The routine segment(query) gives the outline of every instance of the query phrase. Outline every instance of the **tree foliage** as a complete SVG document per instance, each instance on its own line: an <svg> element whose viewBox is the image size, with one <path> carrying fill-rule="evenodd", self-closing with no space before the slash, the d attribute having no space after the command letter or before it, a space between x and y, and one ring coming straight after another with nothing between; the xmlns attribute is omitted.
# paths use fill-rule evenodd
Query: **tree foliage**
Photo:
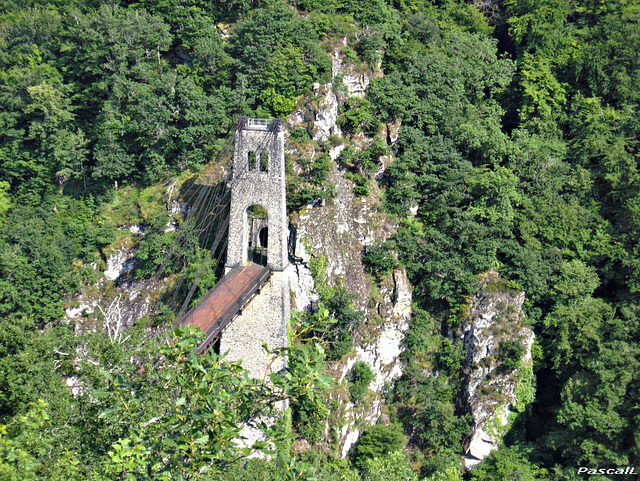
<svg viewBox="0 0 640 481"><path fill-rule="evenodd" d="M170 176L201 168L221 150L238 114L283 117L312 103L313 84L330 82L340 91L341 76L357 72L373 73L365 96L347 98L343 87L338 122L350 141L334 166L328 142L295 167L288 162L288 208L293 211L319 200L330 201L335 189L327 179L344 171L364 203L381 191L381 205L399 226L388 241L371 243L363 252L363 263L376 278L401 263L412 281L416 305L403 356L407 367L388 396L416 454L409 465L400 427L374 427L364 433L356 455L364 479L411 479L410 465L433 479L460 479L457 464L469 426L460 402L464 354L455 334L467 297L477 291L479 274L491 269L526 293L525 313L538 338L537 400L514 428L530 447L503 446L471 474L472 479L571 477L577 465L631 465L640 462L638 400L640 257L639 98L639 1L509 0L498 2L387 0L274 0L94 2L12 0L0 8L0 312L0 474L8 479L168 478L169 474L249 477L353 479L355 471L325 453L295 459L281 449L278 464L231 462L245 454L233 441L239 424L274 400L274 393L246 378L239 366L192 358L185 337L170 347L148 337L138 325L123 347L93 332L78 338L61 319L71 297L95 282L123 218L145 224L147 235L138 244L136 277L146 279L160 266L172 240L158 187ZM325 441L327 379L321 374L325 363L342 360L353 348L353 332L367 323L345 288L319 283L322 301L317 313L296 320L301 337L289 348L290 370L274 375L273 384L292 399L294 430L311 442ZM192 281L207 258L197 240L191 240L179 262L192 262L185 277ZM499 347L504 367L517 367L521 345L507 342ZM291 132L291 140L302 152L313 142L307 125ZM73 396L66 386L78 377L84 394ZM210 271L198 287L202 295L217 275ZM398 141L379 134L401 124ZM167 276L182 267L165 265ZM337 45L343 57L331 59Z"/></svg>

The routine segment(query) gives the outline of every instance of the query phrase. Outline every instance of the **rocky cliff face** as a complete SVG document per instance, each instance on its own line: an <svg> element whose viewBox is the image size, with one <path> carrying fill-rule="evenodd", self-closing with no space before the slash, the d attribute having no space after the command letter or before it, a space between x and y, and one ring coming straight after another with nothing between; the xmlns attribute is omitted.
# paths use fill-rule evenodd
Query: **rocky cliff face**
<svg viewBox="0 0 640 481"><path fill-rule="evenodd" d="M400 358L406 333L409 328L412 313L411 308L412 297L411 288L404 269L398 269L380 285L380 295L379 300L369 306L367 320L354 334L354 350L342 360L328 364L326 371L334 377L335 385L329 397L335 401L331 416L329 431L334 433L334 439L341 453L342 457L346 457L350 449L358 440L363 426L375 424L383 413L383 395L387 386L401 376L403 366ZM294 307L300 310L313 308L313 304L318 297L313 285L305 284L309 288L306 292L304 279L311 278L308 264L304 261L295 266L290 267L291 284L294 295L292 300ZM349 373L357 361L365 362L376 376L369 386L370 392L366 402L356 404L350 401L347 386ZM323 252L330 254L337 246L329 244L322 246ZM298 299L315 299L310 304L305 304Z"/></svg>
<svg viewBox="0 0 640 481"><path fill-rule="evenodd" d="M297 234L297 245L305 244L313 254L324 256L327 260L327 277L331 286L342 281L347 289L357 295L357 306L365 310L368 304L369 284L361 261L362 249L376 239L386 240L397 227L386 219L385 215L378 211L379 197L375 194L365 197L356 197L353 192L353 183L344 177L345 171L336 162L345 146L343 140L329 149L329 154L334 163L327 182L335 186L335 195L331 200L303 208L293 219ZM295 112L289 119L292 125L309 128L315 141L322 142L332 136L343 137L337 122L340 104L349 97L363 97L370 82L370 77L380 73L358 71L344 61L342 50L346 45L346 38L332 54L332 76L335 81L339 76L346 91L337 94L332 83L322 85L316 84L314 88L315 99L307 105L304 111ZM389 136L397 139L398 124L387 128L392 132ZM374 140L361 137L358 143L365 146ZM381 159L383 168L390 158ZM300 255L307 255L301 251Z"/></svg>
<svg viewBox="0 0 640 481"><path fill-rule="evenodd" d="M73 322L77 331L81 331L94 328L105 322L105 318L115 319L125 328L131 327L135 322L150 313L157 297L158 293L164 289L165 281L143 280L137 280L129 275L136 265L135 256L137 249L127 243L108 254L105 271L102 276L92 288L80 294L74 301L73 305L66 309L66 320Z"/></svg>
<svg viewBox="0 0 640 481"><path fill-rule="evenodd" d="M321 205L304 207L294 219L300 241L298 244L306 244L313 254L327 258L326 272L329 285L336 285L339 281L351 292L357 295L356 304L359 309L368 309L369 283L361 260L363 248L378 239L386 240L395 227L376 208L378 200L372 197L356 197L353 193L353 183L344 177L344 173L335 164L328 180L335 186L335 197Z"/></svg>
<svg viewBox="0 0 640 481"><path fill-rule="evenodd" d="M471 469L497 447L517 412L521 412L533 396L533 381L531 351L535 336L532 330L523 325L524 315L522 311L525 293L508 289L505 282L494 271L486 274L481 291L470 300L467 314L463 320L462 340L467 352L465 364L468 373L466 381L464 401L473 417L472 433L466 443L465 466Z"/></svg>
<svg viewBox="0 0 640 481"><path fill-rule="evenodd" d="M314 141L326 141L333 135L341 136L342 132L337 123L339 108L339 101L330 84L322 85L317 82L314 86L314 94L319 100L318 108L314 116L312 132Z"/></svg>
<svg viewBox="0 0 640 481"><path fill-rule="evenodd" d="M286 270L292 295L292 308L299 310L312 310L319 298L309 266L312 255L326 259L326 278L329 286L342 285L355 296L355 306L366 313L366 320L354 334L355 347L351 353L328 368L339 386L331 395L338 406L332 413L334 431L343 457L357 440L363 426L376 423L384 411L382 395L386 385L401 376L402 366L400 356L411 316L411 289L404 270L397 269L379 284L366 274L362 261L363 249L376 240L386 240L396 228L379 209L380 198L374 186L369 196L359 197L354 195L353 184L337 161L346 141L337 122L341 103L351 96L363 97L374 71L357 71L345 61L341 52L345 42L333 54L333 83L314 86L315 98L288 119L291 126L307 128L315 142L310 147L312 151L319 143L330 144L329 155L333 163L327 182L335 186L335 196L329 200L316 203L303 208L291 218L293 236L296 240L295 257L299 260L291 265ZM130 240L113 246L107 256L104 274L93 290L76 300L79 307L68 309L67 316L79 326L93 326L99 317L99 306L109 310L111 300L117 298L121 316L128 325L147 314L152 306L153 298L162 287L135 280L131 274L136 265L136 240L145 235L143 229L133 226L122 234ZM375 374L365 401L355 405L350 399L347 386L349 372L357 361L365 362ZM386 126L381 134L390 144L398 138L399 123ZM174 201L167 206L170 216L188 212L189 206ZM360 134L358 139L350 139L356 148L365 147L375 140ZM382 173L393 157L385 156L380 162ZM175 228L174 223L169 223L167 231ZM312 158L315 152L304 152ZM334 83L341 86L334 91Z"/></svg>
<svg viewBox="0 0 640 481"><path fill-rule="evenodd" d="M359 407L350 402L343 406L344 418L338 441L342 456L346 457L350 449L358 440L360 433L359 425L374 425L380 418L383 412L383 394L386 386L401 376L403 366L400 360L405 336L410 324L411 314L411 287L403 269L394 270L391 281L384 283L381 289L383 298L375 305L383 324L376 326L364 326L369 340L356 338L355 354L338 366L339 380L343 383L356 362L361 361L369 365L376 376L369 388L375 393L370 404Z"/></svg>
<svg viewBox="0 0 640 481"><path fill-rule="evenodd" d="M66 309L66 320L74 323L76 331L80 331L102 327L107 318L116 319L126 328L130 327L137 321L150 313L159 295L166 287L166 280L138 280L131 274L139 262L135 257L138 250L138 242L145 234L144 228L140 225L121 227L121 236L104 252L106 259L102 274L92 287L79 294L72 302L71 306ZM171 217L182 212L175 202L167 208ZM172 221L167 227L167 232L175 228ZM99 270L98 266L94 264L94 269Z"/></svg>
<svg viewBox="0 0 640 481"><path fill-rule="evenodd" d="M327 367L338 385L331 395L334 407L331 427L342 455L345 456L359 437L362 426L376 423L382 414L382 394L386 384L398 378L402 371L400 356L411 316L411 289L404 270L398 269L378 286L366 273L362 261L362 253L365 247L378 239L386 240L396 228L379 209L380 198L375 191L365 197L356 197L353 192L353 183L345 177L345 172L336 161L345 145L338 143L329 150L329 155L334 162L328 180L335 188L335 195L332 199L304 207L292 218L296 239L296 256L303 261L290 268L294 308L300 310L310 308L318 298L308 266L311 255L323 258L326 262L325 274L328 286L341 285L356 296L355 306L366 313L367 320L354 334L355 349L349 356ZM371 73L356 72L344 63L341 52L344 43L333 53L333 78L340 77L345 89L340 93L334 92L332 84L316 85L314 89L316 100L303 112L294 113L289 120L292 124L308 128L317 142L326 141L330 137L339 138L343 135L336 123L341 102L351 96L363 97L370 80ZM356 361L365 362L373 371L375 378L370 385L370 395L367 402L356 405L350 401L346 387L348 375ZM397 137L398 125L393 125L384 132L386 139L394 141ZM361 137L356 144L366 145L373 140ZM381 159L383 169L390 159Z"/></svg>

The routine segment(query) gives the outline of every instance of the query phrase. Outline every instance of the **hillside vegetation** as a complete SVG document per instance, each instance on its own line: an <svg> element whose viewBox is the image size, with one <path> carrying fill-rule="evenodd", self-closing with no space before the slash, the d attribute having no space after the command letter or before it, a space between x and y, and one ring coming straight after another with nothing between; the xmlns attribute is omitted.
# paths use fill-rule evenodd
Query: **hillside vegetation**
<svg viewBox="0 0 640 481"><path fill-rule="evenodd" d="M577 467L640 467L640 18L639 0L218 0L142 0L138 1L4 0L0 14L0 478L11 480L195 479L448 480L578 480ZM94 287L109 252L122 238L121 226L144 224L147 235L140 242L135 277L147 278L157 271L175 239L161 193L170 182L184 182L219 156L239 115L286 118L312 101L314 82L345 90L339 77L332 78L332 54L338 45L352 69L375 73L364 97L343 101L338 122L348 143L339 160L359 197L381 192L381 209L400 226L388 241L373 244L362 257L376 281L397 265L404 266L414 289L414 317L406 340L404 376L389 389L384 409L389 422L367 428L348 459L340 459L325 424L331 410L324 365L353 349L350 333L362 318L345 288L323 286L319 311L294 318L288 368L267 387L248 378L240 365L221 363L213 353L198 360L190 353L198 333L157 334L173 315L165 306L157 317L148 316L123 335L109 335L99 328L78 335L63 316L77 294ZM480 289L482 273L498 271L506 289L526 292L526 322L534 331L535 400L512 423L502 446L470 473L462 473L461 455L470 424L460 402L464 370L462 346L448 334L459 328L467 300ZM333 161L326 155L299 163L290 173L289 206L291 212L320 198L330 203L331 189L325 182ZM272 455L270 461L245 458L250 452L234 444L242 424L270 411L284 398L291 399L292 413L264 429L270 442L255 446ZM372 376L366 365L355 364L348 389L354 403L362 401ZM184 262L204 262L196 240L182 253ZM162 268L193 283L196 275L178 263ZM522 345L504 346L506 365L516 366ZM313 143L306 128L292 129L290 142ZM399 137L392 143L385 129L400 124ZM308 449L292 449L292 440L307 439ZM365 149L356 140L364 136L374 139Z"/></svg>

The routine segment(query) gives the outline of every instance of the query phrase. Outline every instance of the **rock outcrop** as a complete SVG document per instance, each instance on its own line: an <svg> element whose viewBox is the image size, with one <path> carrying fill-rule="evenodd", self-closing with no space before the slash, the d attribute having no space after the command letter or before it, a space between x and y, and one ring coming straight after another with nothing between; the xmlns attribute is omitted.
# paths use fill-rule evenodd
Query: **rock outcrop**
<svg viewBox="0 0 640 481"><path fill-rule="evenodd" d="M338 440L342 456L346 457L349 451L358 440L360 432L357 424L374 424L381 418L383 399L380 395L384 393L385 387L401 376L403 366L400 357L404 347L403 342L410 325L412 296L411 287L406 276L404 269L397 269L393 274L391 282L386 283L381 289L383 297L376 307L383 322L380 326L366 330L371 339L369 342L356 341L355 356L349 358L342 368L340 380L344 381L346 377L356 362L361 361L368 364L375 376L369 387L378 396L374 396L370 406L360 409L349 402L345 407L345 422Z"/></svg>
<svg viewBox="0 0 640 481"><path fill-rule="evenodd" d="M535 336L532 330L523 325L524 316L522 308L526 293L509 289L496 272L489 272L483 281L483 286L479 293L470 300L467 314L463 320L462 340L467 352L465 364L468 373L465 388L465 403L473 418L472 432L465 444L465 464L468 469L472 468L498 447L515 414L522 411L525 405L532 400L533 386L531 351Z"/></svg>
<svg viewBox="0 0 640 481"><path fill-rule="evenodd" d="M326 278L330 286L341 284L350 292L356 295L355 306L367 313L367 321L354 335L355 346L354 353L344 360L330 366L330 371L338 383L347 383L346 378L356 361L366 362L376 376L369 387L373 394L370 404L357 406L344 397L339 412L333 414L340 419L341 426L337 433L337 439L342 455L346 456L351 447L357 442L362 424L376 424L382 412L382 394L386 385L402 375L402 364L400 360L405 335L409 327L411 315L411 287L403 269L397 270L379 286L380 292L375 302L370 299L372 281L365 272L361 258L363 248L377 238L386 239L395 228L375 209L373 200L357 198L353 194L352 186L336 167L330 177L336 186L336 197L318 206L303 208L296 220L296 255L301 261L289 268L293 307L299 310L310 310L318 299L309 267L310 255L304 245L308 246L313 255L326 259Z"/></svg>
<svg viewBox="0 0 640 481"><path fill-rule="evenodd" d="M334 286L340 284L356 296L355 307L367 313L367 320L354 335L355 351L345 359L329 366L329 370L339 384L346 385L346 378L356 362L361 361L368 364L375 376L369 388L372 393L367 403L356 405L339 389L331 397L340 400L338 412L333 412L332 417L338 421L333 427L342 456L346 456L359 437L362 425L376 424L382 413L382 394L386 385L399 377L402 372L401 354L405 335L411 319L411 289L404 270L398 269L381 284L375 301L370 294L378 288L366 273L362 261L362 251L375 240L386 240L396 228L378 209L379 199L376 192L366 197L357 197L353 191L353 183L344 176L345 172L336 162L345 145L335 145L328 152L334 163L327 181L335 187L332 199L304 207L292 220L295 229L296 247L295 256L301 261L291 268L291 283L294 307L299 310L310 309L319 297L312 285L309 267L310 253L324 260L327 285ZM340 98L333 92L331 84L315 87L319 108L313 117L312 133L315 140L326 140L332 135L342 135L336 124ZM349 76L338 52L334 56L334 77L340 73L347 88L346 96L362 96L370 80L366 74ZM291 117L297 119L304 117L300 112Z"/></svg>
<svg viewBox="0 0 640 481"><path fill-rule="evenodd" d="M363 248L378 239L386 240L395 227L382 214L378 212L375 199L364 197L356 197L353 192L353 185L342 173L335 164L328 180L335 186L335 197L319 206L311 206L301 209L296 220L299 238L308 245L309 249L316 255L325 257L327 261L326 273L331 286L341 281L346 289L355 294L357 308L364 309L368 306L369 284L361 259Z"/></svg>
<svg viewBox="0 0 640 481"><path fill-rule="evenodd" d="M371 73L355 69L345 61L342 49L347 46L347 37L345 37L341 46L334 51L332 55L332 74L333 78L342 75L342 81L347 91L348 97L364 97L367 89L370 83Z"/></svg>
<svg viewBox="0 0 640 481"><path fill-rule="evenodd" d="M140 262L136 257L139 239L145 236L143 225L133 225L120 227L121 234L116 242L106 249L104 253L106 258L101 276L93 286L80 293L69 303L73 304L65 310L65 320L74 323L76 331L80 332L103 327L105 314L115 316L120 319L124 327L131 327L137 321L150 313L160 292L166 288L165 280L158 281L153 279L136 279L133 272ZM98 265L94 264L94 269L98 270Z"/></svg>
<svg viewBox="0 0 640 481"><path fill-rule="evenodd" d="M333 135L342 135L342 132L337 123L339 108L339 103L337 97L332 88L332 84L326 84L322 85L317 82L314 86L314 94L320 99L317 111L313 123L313 139L316 141L326 141Z"/></svg>
<svg viewBox="0 0 640 481"><path fill-rule="evenodd" d="M134 269L136 265L135 258L137 251L135 248L128 248L123 246L108 256L104 273L104 277L108 280L113 281L117 280L118 278Z"/></svg>

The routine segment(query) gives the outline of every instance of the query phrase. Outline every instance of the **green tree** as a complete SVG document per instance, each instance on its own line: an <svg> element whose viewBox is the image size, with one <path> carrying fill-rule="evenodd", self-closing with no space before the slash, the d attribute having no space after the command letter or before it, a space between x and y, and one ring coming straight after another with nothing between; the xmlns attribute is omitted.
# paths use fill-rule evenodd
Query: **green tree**
<svg viewBox="0 0 640 481"><path fill-rule="evenodd" d="M369 273L378 279L380 279L388 274L393 269L397 267L397 260L390 250L390 244L378 241L366 247L363 252L362 261Z"/></svg>
<svg viewBox="0 0 640 481"><path fill-rule="evenodd" d="M600 349L603 338L604 327L612 320L614 312L610 305L601 299L585 296L569 304L557 303L549 314L545 317L544 322L549 341L549 356L554 368L565 375L572 372L585 362L592 354Z"/></svg>
<svg viewBox="0 0 640 481"><path fill-rule="evenodd" d="M542 469L528 461L526 457L526 453L521 451L515 447L505 447L495 451L478 466L474 468L471 475L471 479L480 481L501 480L533 481L539 479L546 479L546 470Z"/></svg>
<svg viewBox="0 0 640 481"><path fill-rule="evenodd" d="M42 435L43 430L47 429L50 419L47 413L48 407L44 401L40 400L31 404L28 411L23 415L18 416L8 425L0 425L0 476L8 481L17 481L21 479L40 479L45 476L49 479L59 481L64 479L81 480L77 457L70 451L65 451L64 458L52 463L47 454L55 448L51 444L51 439Z"/></svg>
<svg viewBox="0 0 640 481"><path fill-rule="evenodd" d="M351 372L351 377L349 383L349 390L352 401L356 403L362 400L368 390L370 383L375 379L375 375L369 366L369 365L361 361L357 361L353 366Z"/></svg>
<svg viewBox="0 0 640 481"><path fill-rule="evenodd" d="M198 338L178 334L171 346L160 351L166 367L160 375L151 372L135 382L160 382L168 395L160 405L154 405L156 401L141 396L138 385L123 377L104 371L106 396L110 400L111 408L103 411L103 416L112 423L122 424L126 432L112 447L109 453L110 462L105 467L107 473L118 477L145 476L150 472L159 479L169 479L176 474L187 477L196 472L210 477L226 465L248 454L251 449L241 447L237 444L243 424L256 425L259 415L267 415L270 411L270 398L266 386L255 380L251 380L238 363L222 362L213 352L199 358L193 350ZM252 449L266 449L266 444L257 442Z"/></svg>
<svg viewBox="0 0 640 481"><path fill-rule="evenodd" d="M567 21L569 16L573 13L574 7L572 0L545 0L541 1L527 0L507 0L505 4L508 16L507 23L516 43L522 50L538 52L546 57L555 58L559 57L567 59L574 39L574 25Z"/></svg>
<svg viewBox="0 0 640 481"><path fill-rule="evenodd" d="M525 53L520 66L520 85L522 89L522 106L519 113L521 121L525 122L530 119L534 118L538 121L554 120L558 118L566 101L566 88L555 77L552 71L547 58L543 57L535 57L529 53Z"/></svg>
<svg viewBox="0 0 640 481"><path fill-rule="evenodd" d="M230 43L230 52L237 62L236 78L240 88L253 106L258 106L255 102L260 96L267 96L273 115L288 113L293 98L311 87L314 81L325 78L330 69L329 57L317 45L318 39L311 24L294 10L283 2L276 2L267 8L259 8L252 11L234 30Z"/></svg>
<svg viewBox="0 0 640 481"><path fill-rule="evenodd" d="M407 439L400 424L395 423L388 426L381 424L376 424L366 429L361 436L355 448L355 464L364 470L368 462L376 459L381 460L387 456L399 451L406 445Z"/></svg>
<svg viewBox="0 0 640 481"><path fill-rule="evenodd" d="M5 217L11 206L10 197L8 193L10 186L8 182L0 182L0 226L3 222Z"/></svg>
<svg viewBox="0 0 640 481"><path fill-rule="evenodd" d="M362 480L367 481L417 481L417 475L412 471L405 453L401 451L395 451L380 457L365 460L362 469Z"/></svg>
<svg viewBox="0 0 640 481"><path fill-rule="evenodd" d="M454 466L450 466L441 471L440 471L424 479L427 481L462 481L462 476L459 469Z"/></svg>
<svg viewBox="0 0 640 481"><path fill-rule="evenodd" d="M293 423L294 427L298 433L312 444L318 443L324 440L327 421L329 416L329 411L324 400L321 396L309 397L306 396L299 399L293 407Z"/></svg>

